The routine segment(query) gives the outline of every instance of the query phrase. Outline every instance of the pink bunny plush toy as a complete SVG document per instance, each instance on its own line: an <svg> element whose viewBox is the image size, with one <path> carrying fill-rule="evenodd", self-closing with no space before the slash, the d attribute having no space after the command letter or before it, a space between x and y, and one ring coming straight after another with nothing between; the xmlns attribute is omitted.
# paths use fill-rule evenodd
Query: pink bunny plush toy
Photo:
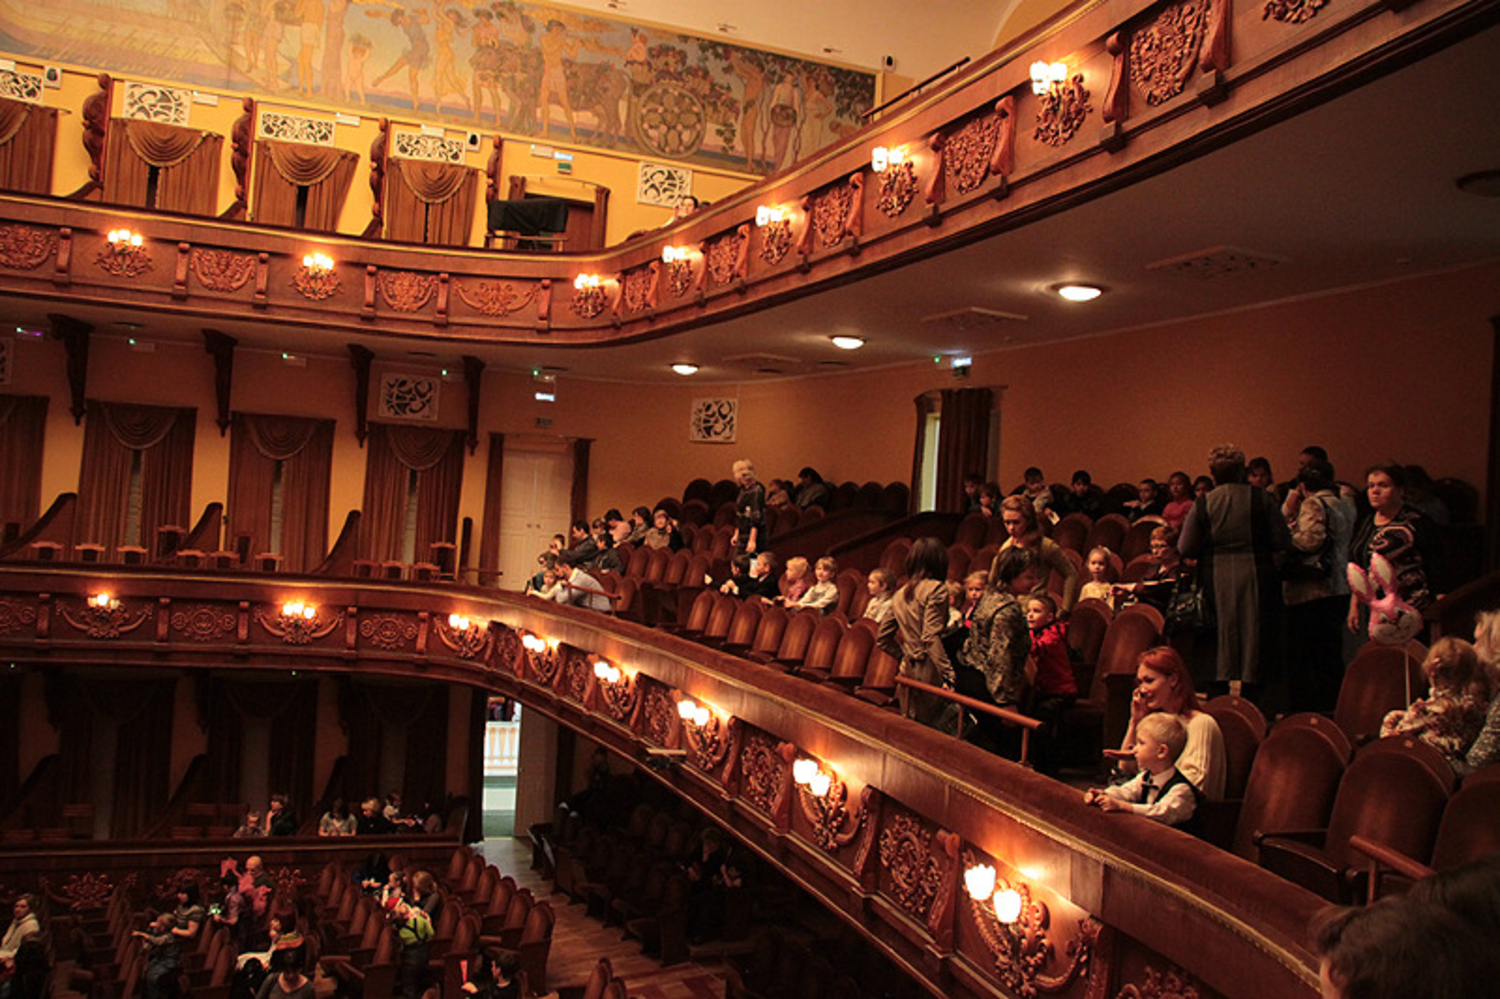
<svg viewBox="0 0 1500 999"><path fill-rule="evenodd" d="M1387 645L1400 645L1408 641L1422 629L1422 613L1401 598L1395 584L1394 573L1389 561L1378 553L1371 557L1371 564L1368 574L1352 561L1347 567L1347 577L1352 591L1358 599L1369 607L1370 613L1368 632L1372 641Z"/></svg>

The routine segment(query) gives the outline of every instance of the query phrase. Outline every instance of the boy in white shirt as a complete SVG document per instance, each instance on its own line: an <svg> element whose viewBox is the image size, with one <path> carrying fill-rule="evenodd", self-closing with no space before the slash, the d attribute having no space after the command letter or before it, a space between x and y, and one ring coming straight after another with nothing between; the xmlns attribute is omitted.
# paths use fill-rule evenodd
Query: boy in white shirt
<svg viewBox="0 0 1500 999"><path fill-rule="evenodd" d="M1138 769L1137 774L1124 784L1087 790L1084 803L1099 806L1102 810L1131 812L1168 825L1183 826L1191 821L1195 813L1197 792L1189 780L1176 769L1175 762L1187 744L1187 730L1176 716L1156 711L1138 722L1134 754Z"/></svg>

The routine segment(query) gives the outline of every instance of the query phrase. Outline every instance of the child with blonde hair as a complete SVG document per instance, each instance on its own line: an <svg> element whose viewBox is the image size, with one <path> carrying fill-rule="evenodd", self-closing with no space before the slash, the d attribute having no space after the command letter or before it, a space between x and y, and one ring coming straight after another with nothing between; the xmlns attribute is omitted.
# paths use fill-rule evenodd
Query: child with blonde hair
<svg viewBox="0 0 1500 999"><path fill-rule="evenodd" d="M812 583L808 578L809 562L805 557L797 556L787 560L782 580L784 587L780 600L784 605L791 606L801 599Z"/></svg>
<svg viewBox="0 0 1500 999"><path fill-rule="evenodd" d="M1091 550L1085 563L1085 569L1089 580L1083 584L1079 594L1079 599L1099 599L1112 606L1113 602L1112 584L1109 577L1113 552L1105 546L1098 546Z"/></svg>
<svg viewBox="0 0 1500 999"><path fill-rule="evenodd" d="M879 624L890 614L896 579L888 569L876 568L870 572L866 582L869 594L869 599L862 616L872 620Z"/></svg>
<svg viewBox="0 0 1500 999"><path fill-rule="evenodd" d="M794 602L789 600L787 604L800 608L814 608L826 615L838 606L840 593L834 580L838 570L836 560L827 556L817 559L814 569L815 582Z"/></svg>
<svg viewBox="0 0 1500 999"><path fill-rule="evenodd" d="M1437 749L1452 763L1462 760L1484 724L1488 702L1489 684L1473 644L1448 635L1434 643L1421 667L1430 687L1429 695L1414 702L1408 709L1389 712L1382 722L1381 737L1396 736L1415 737Z"/></svg>

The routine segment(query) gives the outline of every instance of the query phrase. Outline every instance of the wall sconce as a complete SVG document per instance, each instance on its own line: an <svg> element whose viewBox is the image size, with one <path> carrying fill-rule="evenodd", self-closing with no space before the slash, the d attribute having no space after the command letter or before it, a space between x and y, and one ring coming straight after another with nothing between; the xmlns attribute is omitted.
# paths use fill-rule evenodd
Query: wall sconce
<svg viewBox="0 0 1500 999"><path fill-rule="evenodd" d="M573 284L575 291L572 303L573 312L581 318L589 319L597 316L604 310L606 303L606 293L600 275L580 273L575 279Z"/></svg>
<svg viewBox="0 0 1500 999"><path fill-rule="evenodd" d="M437 620L437 633L441 641L463 659L472 659L479 658L488 651L490 640L488 627L472 621L466 616L454 612L444 621L440 616Z"/></svg>
<svg viewBox="0 0 1500 999"><path fill-rule="evenodd" d="M756 212L756 226L763 227L784 221L787 217L787 212L783 207L759 206Z"/></svg>
<svg viewBox="0 0 1500 999"><path fill-rule="evenodd" d="M128 611L120 600L107 592L103 591L87 596L80 616L75 617L66 604L60 603L59 610L64 619L74 628L96 639L114 639L134 629L151 617L153 610L148 606L135 613Z"/></svg>
<svg viewBox="0 0 1500 999"><path fill-rule="evenodd" d="M662 256L662 260L664 264L685 263L689 261L691 251L686 247L671 245L663 247Z"/></svg>
<svg viewBox="0 0 1500 999"><path fill-rule="evenodd" d="M679 717L683 720L683 732L695 767L704 771L714 771L723 764L727 756L731 741L728 736L730 727L719 715L706 704L701 704L685 697L677 703Z"/></svg>
<svg viewBox="0 0 1500 999"><path fill-rule="evenodd" d="M803 814L810 826L815 842L826 851L833 851L851 842L865 821L867 810L864 804L852 813L848 807L848 793L846 785L812 758L799 758L792 765L793 779L798 788L798 797Z"/></svg>
<svg viewBox="0 0 1500 999"><path fill-rule="evenodd" d="M88 606L96 610L117 610L120 606L120 601L107 592L100 592L89 597L87 601Z"/></svg>
<svg viewBox="0 0 1500 999"><path fill-rule="evenodd" d="M896 169L905 161L906 151L906 146L892 147L877 146L872 150L871 159L871 169L877 174L885 172L889 169Z"/></svg>
<svg viewBox="0 0 1500 999"><path fill-rule="evenodd" d="M151 269L152 264L149 252L145 246L143 237L127 228L118 228L106 233L107 244L100 250L96 263L106 272L117 277L134 277Z"/></svg>
<svg viewBox="0 0 1500 999"><path fill-rule="evenodd" d="M257 618L267 631L279 637L288 644L303 645L329 634L342 622L342 612L335 612L328 620L324 620L316 606L298 599L283 603L276 614L270 616L257 610Z"/></svg>
<svg viewBox="0 0 1500 999"><path fill-rule="evenodd" d="M690 699L683 699L677 704L679 716L685 721L700 729L707 727L713 718L713 714L708 707L698 704Z"/></svg>
<svg viewBox="0 0 1500 999"><path fill-rule="evenodd" d="M998 922L1008 926L1017 922L1021 915L1024 899L1019 891L1007 885L997 888L998 879L995 868L988 865L975 865L965 870L965 887L971 898L981 902L988 901Z"/></svg>
<svg viewBox="0 0 1500 999"><path fill-rule="evenodd" d="M598 698L606 712L617 722L626 723L635 710L639 701L639 687L635 684L633 675L600 657L593 664L593 672L598 681L595 686Z"/></svg>
<svg viewBox="0 0 1500 999"><path fill-rule="evenodd" d="M1055 86L1060 84L1066 80L1068 72L1068 66L1062 62L1047 63L1042 61L1037 61L1030 66L1030 73L1033 93L1039 96L1044 95Z"/></svg>
<svg viewBox="0 0 1500 999"><path fill-rule="evenodd" d="M554 639L544 639L530 632L524 632L521 639L530 668L543 682L551 683L557 674L562 658L558 653L559 643Z"/></svg>
<svg viewBox="0 0 1500 999"><path fill-rule="evenodd" d="M294 287L305 297L314 300L326 299L336 293L340 287L340 281L334 269L335 263L331 257L318 251L304 255L302 259L302 267L293 280Z"/></svg>
<svg viewBox="0 0 1500 999"><path fill-rule="evenodd" d="M1084 944L1068 946L1069 964L1058 972L1046 972L1055 947L1049 938L1050 913L1045 903L1033 897L1029 886L1023 882L1013 884L998 876L994 866L972 863L973 857L966 853L965 887L970 899L970 908L980 935L994 960L994 967L1003 985L1015 994L1035 995L1041 992L1061 992L1079 975L1088 961L1093 946L1086 945L1098 931L1094 920L1085 920L1081 927Z"/></svg>
<svg viewBox="0 0 1500 999"><path fill-rule="evenodd" d="M595 676L600 680L611 685L619 682L623 675L620 669L607 661L601 659L594 662L593 667Z"/></svg>

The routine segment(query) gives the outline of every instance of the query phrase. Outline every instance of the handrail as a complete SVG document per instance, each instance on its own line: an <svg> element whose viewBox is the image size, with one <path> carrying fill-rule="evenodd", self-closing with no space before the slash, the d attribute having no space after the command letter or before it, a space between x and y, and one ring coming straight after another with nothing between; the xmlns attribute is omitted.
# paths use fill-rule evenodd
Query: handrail
<svg viewBox="0 0 1500 999"><path fill-rule="evenodd" d="M70 513L77 500L77 492L65 492L59 494L50 507L27 529L23 531L10 543L0 548L0 559L4 559L18 552L24 551L56 522L61 520L64 515Z"/></svg>
<svg viewBox="0 0 1500 999"><path fill-rule="evenodd" d="M979 711L997 718L1006 723L1021 728L1020 765L1031 767L1028 757L1030 735L1045 723L1014 711L961 694L948 688L939 687L898 675L895 680L896 684L951 701L963 707ZM963 739L963 712L960 712L955 738Z"/></svg>
<svg viewBox="0 0 1500 999"><path fill-rule="evenodd" d="M899 102L908 96L919 91L929 84L953 72L971 61L970 56L965 56L954 63L910 87L895 97L863 113L860 118L867 123L878 113Z"/></svg>

